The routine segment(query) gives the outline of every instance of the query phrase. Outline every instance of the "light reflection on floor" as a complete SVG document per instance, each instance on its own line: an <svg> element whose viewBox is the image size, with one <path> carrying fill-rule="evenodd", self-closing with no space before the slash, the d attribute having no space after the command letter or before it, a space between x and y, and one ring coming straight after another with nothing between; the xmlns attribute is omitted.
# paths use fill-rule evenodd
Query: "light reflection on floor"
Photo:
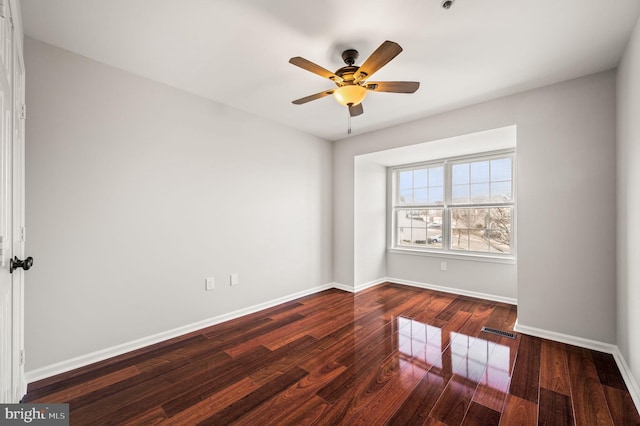
<svg viewBox="0 0 640 426"><path fill-rule="evenodd" d="M397 317L397 342L402 361L412 363L416 367L425 372L432 367L442 369L444 365L451 366L452 373L471 380L476 383L490 387L500 391L506 391L505 386L509 381L510 347L480 338L454 332L450 333L451 350L443 353L442 342L442 332L440 328L404 317ZM443 360L443 356L449 356L451 360Z"/></svg>

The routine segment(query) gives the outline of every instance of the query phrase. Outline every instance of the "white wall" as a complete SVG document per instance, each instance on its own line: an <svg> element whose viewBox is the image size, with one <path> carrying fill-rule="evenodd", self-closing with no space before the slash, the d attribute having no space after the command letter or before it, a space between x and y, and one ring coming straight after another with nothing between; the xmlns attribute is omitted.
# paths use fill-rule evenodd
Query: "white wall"
<svg viewBox="0 0 640 426"><path fill-rule="evenodd" d="M362 284L354 279L354 158L358 155L512 125L517 125L518 237L517 294L519 305L519 324L609 343L615 342L615 145L615 72L608 71L480 104L398 126L335 142L334 147L334 281L350 286ZM403 268L418 278L438 275L429 262L419 262L419 267L405 257L397 258L388 256L387 268ZM475 276L492 273L468 263L449 284L473 281Z"/></svg>
<svg viewBox="0 0 640 426"><path fill-rule="evenodd" d="M26 276L26 339L27 371L332 282L332 145L328 142L27 38L25 47L27 74L27 253L35 258L35 266ZM204 277L215 276L216 288L208 293L204 289ZM239 273L240 285L231 288L227 283L231 272Z"/></svg>
<svg viewBox="0 0 640 426"><path fill-rule="evenodd" d="M617 129L618 133L617 156L618 179L617 183L618 195L617 219L618 223L618 242L617 246L618 260L617 276L618 316L617 343L634 377L636 383L640 383L640 264L640 199L640 113L640 20L636 26L618 70L617 93Z"/></svg>
<svg viewBox="0 0 640 426"><path fill-rule="evenodd" d="M355 160L354 171L355 175L354 230L356 244L354 248L354 268L355 282L359 284L369 283L386 276L386 261L385 250L386 244L387 178L386 167L358 156Z"/></svg>

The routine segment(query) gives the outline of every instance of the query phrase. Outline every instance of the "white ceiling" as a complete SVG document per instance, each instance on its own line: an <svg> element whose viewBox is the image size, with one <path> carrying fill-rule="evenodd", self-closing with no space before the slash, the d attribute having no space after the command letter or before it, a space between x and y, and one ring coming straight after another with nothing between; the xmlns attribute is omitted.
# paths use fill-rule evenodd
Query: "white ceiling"
<svg viewBox="0 0 640 426"><path fill-rule="evenodd" d="M347 110L329 96L298 107L290 101L334 87L332 82L287 63L290 57L301 56L333 71L344 65L339 55L346 48L356 48L361 55L358 65L384 40L397 41L405 50L375 75L374 81L406 80L422 82L416 94L370 93L363 103L365 114L352 119L353 136L485 100L616 67L640 11L639 0L457 0L450 10L441 9L439 0L342 0L21 0L26 35L99 61L331 140L346 138Z"/></svg>

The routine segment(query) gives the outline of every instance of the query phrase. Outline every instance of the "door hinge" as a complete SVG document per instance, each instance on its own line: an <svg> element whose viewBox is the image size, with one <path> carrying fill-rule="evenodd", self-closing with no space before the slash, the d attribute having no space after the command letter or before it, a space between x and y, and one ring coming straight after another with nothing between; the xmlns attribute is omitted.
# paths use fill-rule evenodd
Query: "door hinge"
<svg viewBox="0 0 640 426"><path fill-rule="evenodd" d="M25 363L25 350L23 349L21 349L19 355L19 365L23 366Z"/></svg>
<svg viewBox="0 0 640 426"><path fill-rule="evenodd" d="M25 120L26 118L26 104L22 104L20 109L19 116L20 119Z"/></svg>

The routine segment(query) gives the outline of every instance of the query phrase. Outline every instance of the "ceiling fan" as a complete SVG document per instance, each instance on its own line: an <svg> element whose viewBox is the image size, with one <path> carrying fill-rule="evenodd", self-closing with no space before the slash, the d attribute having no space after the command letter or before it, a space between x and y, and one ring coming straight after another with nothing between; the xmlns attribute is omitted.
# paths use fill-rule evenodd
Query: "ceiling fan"
<svg viewBox="0 0 640 426"><path fill-rule="evenodd" d="M346 64L334 73L302 57L294 57L289 60L290 63L334 82L338 88L331 89L292 101L293 104L300 105L332 94L339 103L348 107L350 117L361 115L363 111L362 102L368 91L399 93L414 93L419 87L419 82L396 81L386 82L367 82L368 78L394 58L403 50L396 42L386 41L377 48L361 66L354 65L359 56L358 51L353 49L345 50L342 54L342 58Z"/></svg>

